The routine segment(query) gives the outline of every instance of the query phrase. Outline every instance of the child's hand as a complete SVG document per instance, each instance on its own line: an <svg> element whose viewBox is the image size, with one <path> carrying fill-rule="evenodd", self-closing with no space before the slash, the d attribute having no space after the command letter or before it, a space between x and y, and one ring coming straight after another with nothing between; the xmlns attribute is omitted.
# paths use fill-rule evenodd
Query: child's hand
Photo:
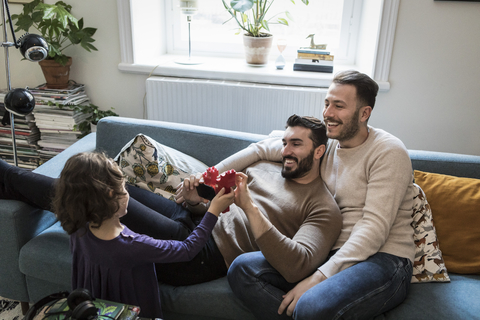
<svg viewBox="0 0 480 320"><path fill-rule="evenodd" d="M231 189L230 187L230 192L227 194L225 194L225 188L222 188L217 194L211 202L210 206L208 211L218 217L220 213L224 211L226 209L234 202L235 194L232 187Z"/></svg>

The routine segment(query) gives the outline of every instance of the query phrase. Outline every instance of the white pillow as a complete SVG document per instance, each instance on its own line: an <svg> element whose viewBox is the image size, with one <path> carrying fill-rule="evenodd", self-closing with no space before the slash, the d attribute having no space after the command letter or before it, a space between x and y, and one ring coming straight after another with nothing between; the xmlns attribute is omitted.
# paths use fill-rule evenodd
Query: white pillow
<svg viewBox="0 0 480 320"><path fill-rule="evenodd" d="M209 167L200 161L179 151L159 143L144 134L138 134L135 138L128 142L114 159L119 165L127 181L127 183L155 193L155 194L174 200L173 196L179 183L192 174L199 172L203 172Z"/></svg>

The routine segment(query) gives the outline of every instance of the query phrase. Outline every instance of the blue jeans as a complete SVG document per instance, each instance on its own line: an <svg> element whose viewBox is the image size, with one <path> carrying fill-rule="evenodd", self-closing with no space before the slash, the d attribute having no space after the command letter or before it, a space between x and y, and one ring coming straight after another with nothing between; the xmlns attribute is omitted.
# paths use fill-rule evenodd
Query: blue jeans
<svg viewBox="0 0 480 320"><path fill-rule="evenodd" d="M412 264L410 260L384 253L378 253L365 260L331 277L304 293L298 301L293 315L294 319L300 320L323 319L370 319L391 309L403 302L409 290L412 273ZM283 299L283 295L296 285L289 283L267 262L261 252L254 252L241 255L233 262L228 272L228 279L231 287L236 296L241 299L258 319L292 319L284 314L278 315L278 309Z"/></svg>

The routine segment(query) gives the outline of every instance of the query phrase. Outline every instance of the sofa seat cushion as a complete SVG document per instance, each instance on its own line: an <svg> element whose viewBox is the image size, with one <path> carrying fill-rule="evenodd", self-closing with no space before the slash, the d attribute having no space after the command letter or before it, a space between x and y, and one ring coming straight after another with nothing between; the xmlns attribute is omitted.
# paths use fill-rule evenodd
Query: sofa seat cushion
<svg viewBox="0 0 480 320"><path fill-rule="evenodd" d="M186 319L195 315L194 319L199 319L203 317L206 319L220 318L218 319L231 319L254 320L253 316L240 300L237 299L231 290L226 277L204 283L188 286L180 286L176 287L164 284L161 284L160 289L162 308L166 316L170 314L169 319Z"/></svg>
<svg viewBox="0 0 480 320"><path fill-rule="evenodd" d="M375 320L405 319L414 320L432 319L439 320L466 319L477 319L480 314L480 275L463 275L450 273L451 283L431 283L411 284L409 293L406 299L402 304L390 311L380 316L375 318Z"/></svg>
<svg viewBox="0 0 480 320"><path fill-rule="evenodd" d="M71 255L69 245L69 236L62 228L59 221L54 224L45 230L36 237L28 242L20 251L19 266L21 272L27 276L47 281L52 283L59 284L71 283Z"/></svg>

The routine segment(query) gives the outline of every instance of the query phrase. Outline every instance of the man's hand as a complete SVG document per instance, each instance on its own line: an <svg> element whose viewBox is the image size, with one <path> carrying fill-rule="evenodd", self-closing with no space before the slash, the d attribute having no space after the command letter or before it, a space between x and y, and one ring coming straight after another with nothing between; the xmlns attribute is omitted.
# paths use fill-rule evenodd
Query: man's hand
<svg viewBox="0 0 480 320"><path fill-rule="evenodd" d="M190 205L196 205L201 202L207 203L208 200L200 197L196 191L196 187L200 184L202 175L201 173L197 173L196 175L192 174L189 178L185 179L181 185L177 189L175 198L177 203L181 203L185 201Z"/></svg>
<svg viewBox="0 0 480 320"><path fill-rule="evenodd" d="M235 178L236 189L235 190L235 204L248 214L247 211L251 210L253 206L253 201L250 194L247 183L248 181L248 176L241 172L237 172Z"/></svg>
<svg viewBox="0 0 480 320"><path fill-rule="evenodd" d="M327 279L321 271L317 270L315 273L301 281L291 290L285 295L282 297L284 298L278 310L278 314L282 314L286 310L286 314L291 317L298 301L303 294L310 289L321 282Z"/></svg>

